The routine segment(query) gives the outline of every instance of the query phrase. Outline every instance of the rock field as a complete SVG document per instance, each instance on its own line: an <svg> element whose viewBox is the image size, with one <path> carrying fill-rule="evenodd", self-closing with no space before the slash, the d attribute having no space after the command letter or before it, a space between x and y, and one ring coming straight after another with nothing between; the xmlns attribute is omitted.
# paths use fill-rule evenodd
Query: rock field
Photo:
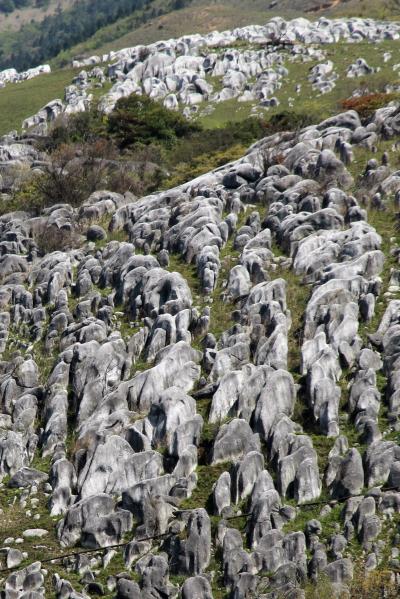
<svg viewBox="0 0 400 599"><path fill-rule="evenodd" d="M14 83L26 80L28 80L43 74L49 74L51 71L51 67L48 65L40 65L39 67L31 68L26 71L19 73L14 69L7 69L0 72L0 88L5 87L7 83Z"/></svg>
<svg viewBox="0 0 400 599"><path fill-rule="evenodd" d="M181 186L142 198L103 191L92 194L79 209L66 203L44 210L39 218L20 211L0 217L0 565L2 597L12 599L107 597L118 599L282 599L303 599L322 576L329 588L323 597L355 597L353 582L376 571L385 572L394 597L400 592L400 244L398 232L400 201L400 105L392 102L362 123L356 111L347 111L298 131L281 131L255 143L242 158ZM228 99L255 100L263 107L272 106L287 72L284 61L320 60L308 77L319 94L329 93L336 86L335 64L325 56L324 43L399 40L400 24L356 20L312 23L301 19L287 23L276 18L265 26L185 38L112 53L107 69L97 65L67 89L66 102L55 100L23 125L39 134L57 114L86 109L92 78L102 84L112 76L114 83L99 103L107 113L119 97L138 91L192 114ZM6 193L15 183L15 165L39 169L47 162L30 137L11 134L0 141L0 188ZM37 232L63 228L76 234L76 249L43 253L34 239ZM374 70L363 57L348 66L348 77L366 76Z"/></svg>
<svg viewBox="0 0 400 599"><path fill-rule="evenodd" d="M297 66L312 62L314 66L308 77L315 95L329 94L336 87L338 74L326 48L339 43L362 45L365 50L365 42L376 50L375 60L379 65L373 68L363 56L347 63L345 77L350 79L366 77L381 70L380 63L387 63L396 82L399 68L398 54L379 49L379 43L400 41L400 22L380 22L362 19L335 20L321 19L315 23L302 18L290 21L274 18L264 26L249 26L225 32L215 32L205 35L189 35L144 46L137 46L73 62L74 67L83 69L66 89L64 99L53 99L37 113L24 121L22 128L45 133L47 122L55 119L62 113L68 114L85 111L93 100L93 90L109 83L111 88L101 96L99 108L109 114L119 98L135 93L142 93L160 101L168 108L175 110L181 109L188 118L212 113L218 104L231 100L245 104L252 103L252 112L256 114L278 106L285 99L290 107L302 98L303 81L292 88L288 99L285 85L290 83L292 69L296 75ZM0 72L0 82L7 79L10 70ZM26 78L26 74L14 74L17 81ZM400 84L392 85L388 91L400 89ZM30 70L37 75L43 67Z"/></svg>

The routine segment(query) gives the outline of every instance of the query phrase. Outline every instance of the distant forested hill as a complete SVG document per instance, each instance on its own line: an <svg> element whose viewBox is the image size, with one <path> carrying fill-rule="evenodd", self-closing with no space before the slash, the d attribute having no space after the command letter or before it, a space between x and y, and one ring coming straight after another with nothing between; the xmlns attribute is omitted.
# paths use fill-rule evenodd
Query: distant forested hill
<svg viewBox="0 0 400 599"><path fill-rule="evenodd" d="M99 29L135 12L144 19L162 14L162 8L152 0L82 0L73 4L71 8L64 10L59 9L52 15L46 17L40 22L32 22L23 25L19 31L3 32L0 37L0 69L13 67L19 70L25 69L55 57L61 52L89 38ZM6 10L9 2L20 6L38 2L35 0L0 0L0 10ZM191 0L171 0L163 3L166 10L173 10L186 4ZM47 0L38 0L43 2Z"/></svg>
<svg viewBox="0 0 400 599"><path fill-rule="evenodd" d="M7 0L0 0L0 12L6 13L10 13L17 9L24 8L28 6L44 6L49 3L48 0Z"/></svg>

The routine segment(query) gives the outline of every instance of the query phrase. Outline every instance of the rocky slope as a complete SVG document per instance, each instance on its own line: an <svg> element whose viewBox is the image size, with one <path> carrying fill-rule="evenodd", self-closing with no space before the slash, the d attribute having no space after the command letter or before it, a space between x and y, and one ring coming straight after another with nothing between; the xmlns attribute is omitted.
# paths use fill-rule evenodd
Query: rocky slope
<svg viewBox="0 0 400 599"><path fill-rule="evenodd" d="M7 598L74 598L98 595L120 599L181 597L185 599L312 597L397 597L399 592L400 495L399 394L400 253L398 236L400 104L392 102L362 122L356 111L347 111L298 131L281 131L254 144L242 158L176 188L141 198L104 191L93 194L77 209L66 201L35 216L21 211L0 217L0 479L0 553L3 596ZM16 165L45 169L46 158L30 137L4 136L0 148L3 191L11 189ZM170 58L173 42L142 60L132 51L117 57L121 84L146 85L145 67ZM399 36L399 25L369 22L363 31L371 39ZM69 232L72 248L48 252L42 238L50 238L60 229ZM235 58L245 77L255 63L268 70L261 50ZM150 75L155 90L178 78L176 58L172 69ZM339 31L356 38L362 33L344 22ZM121 88L113 88L103 102L110 103ZM189 54L180 41L185 69ZM228 81L223 61L214 60ZM329 35L339 26L326 23ZM190 53L196 71L200 62Z"/></svg>
<svg viewBox="0 0 400 599"><path fill-rule="evenodd" d="M300 18L287 21L275 17L264 26L250 26L203 35L197 34L161 41L146 46L140 45L72 62L77 74L66 89L64 98L52 99L35 114L27 117L22 128L33 133L46 134L48 123L61 116L84 111L98 99L100 110L107 114L112 110L118 99L134 93L146 94L173 110L181 110L189 118L222 120L227 113L234 118L236 113L265 116L278 110L307 109L319 112L319 104L331 106L340 99L372 92L399 93L397 51L399 47L400 27L398 22L375 21L355 18L330 20L322 18L315 22ZM12 74L16 80L41 75L41 66L26 73ZM0 80L10 80L10 70L0 72Z"/></svg>
<svg viewBox="0 0 400 599"><path fill-rule="evenodd" d="M351 16L381 18L389 18L398 13L398 0L328 0L324 2L317 0L282 0L278 1L249 0L245 6L238 0L221 0L217 4L209 0L144 0L138 4L133 3L124 10L127 0L114 0L110 17L104 22L98 17L105 9L100 0L96 5L96 25L89 29L83 22L84 11L79 13L78 20L74 11L74 0L19 1L3 0L0 4L0 63L4 66L34 67L40 61L46 62L52 59L59 66L65 63L65 57L88 55L95 49L103 49L108 46L113 50L140 43L148 43L159 40L161 29L165 37L174 37L195 32L207 32L251 24L263 24L266 19L277 15L286 17L311 16ZM49 36L63 40L62 46L55 49L49 42ZM79 35L73 34L77 19L80 25ZM32 38L33 31L37 31L39 35ZM51 20L53 24L50 33L48 28ZM11 11L13 3L17 7Z"/></svg>

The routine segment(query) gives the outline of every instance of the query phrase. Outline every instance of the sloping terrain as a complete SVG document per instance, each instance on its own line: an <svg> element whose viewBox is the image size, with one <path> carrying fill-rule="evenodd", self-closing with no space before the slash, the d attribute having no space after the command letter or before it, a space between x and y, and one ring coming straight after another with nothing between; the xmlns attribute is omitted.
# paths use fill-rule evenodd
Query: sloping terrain
<svg viewBox="0 0 400 599"><path fill-rule="evenodd" d="M108 56L110 65L83 65L62 100L55 99L24 121L24 134L3 135L0 142L0 407L0 588L5 599L77 599L100 596L116 599L297 599L310 598L393 599L399 596L400 457L399 390L400 272L399 199L400 104L397 77L400 22L349 21L287 22L275 19L266 25L130 48ZM145 195L122 189L99 189L78 202L74 176L88 163L96 176L103 163L135 169L150 131L173 154L180 146L170 138L173 125L183 139L218 136L217 126L234 117L257 121L261 114L267 134L235 159L177 185ZM53 79L47 74L28 82L7 84L0 94ZM35 195L46 181L52 183L50 197L40 206ZM118 156L106 153L104 136L120 142ZM87 145L68 143L79 133ZM195 129L202 121L215 129ZM104 155L89 154L100 145ZM139 120L147 106L147 124Z"/></svg>
<svg viewBox="0 0 400 599"><path fill-rule="evenodd" d="M342 108L342 101L354 95L373 93L397 93L400 85L398 56L399 44L396 28L390 33L390 23L386 39L379 39L379 43L373 43L377 35L375 28L368 29L362 20L351 21L351 27L343 31L339 20L336 25L338 39L328 33L324 21L308 22L308 26L293 20L293 29L288 34L280 30L278 18L262 29L247 27L231 32L187 36L175 41L159 42L171 52L180 55L176 70L157 43L148 47L156 56L144 62L145 70L141 73L141 46L133 46L75 61L73 70L58 70L15 85L7 83L5 88L0 90L0 134L19 128L23 120L27 119L26 126L40 122L41 117L28 119L49 100L59 97L53 114L51 104L44 112L46 120L48 110L53 119L62 111L72 112L81 110L89 101L91 95L101 99L101 106L108 112L117 99L135 91L144 92L209 127L220 126L230 120L242 120L253 114L267 118L287 112L300 113L322 119L334 114ZM75 91L62 102L64 94L63 88L67 82L75 84ZM176 78L176 84L171 86L170 73ZM193 81L184 76L188 68ZM281 41L281 46L270 45ZM78 76L82 69L87 72Z"/></svg>
<svg viewBox="0 0 400 599"><path fill-rule="evenodd" d="M30 68L57 56L61 57L74 45L82 42L94 35L98 30L131 14L136 20L137 24L145 22L154 14L162 14L171 11L175 5L175 0L171 0L163 3L151 0L121 0L111 3L106 0L82 0L74 2L63 10L59 6L54 13L39 21L32 20L24 25L17 31L4 31L0 36L0 68L16 68L20 70Z"/></svg>
<svg viewBox="0 0 400 599"><path fill-rule="evenodd" d="M192 0L181 9L169 11L158 16L154 15L143 23L138 22L137 17L133 15L100 30L85 42L71 48L66 55L71 59L78 55L102 54L138 44L149 44L157 41L161 38L166 39L192 33L206 33L216 30L223 30L253 24L264 24L270 17L296 18L302 16L312 18L342 16L372 18L393 18L400 13L400 8L396 0L349 0L345 2L322 2L318 0L285 0L267 3L262 0L250 0L244 3L239 0L223 0L217 3L206 0ZM54 64L59 66L64 57L55 58Z"/></svg>
<svg viewBox="0 0 400 599"><path fill-rule="evenodd" d="M147 44L159 40L161 31L164 38L199 32L204 33L214 30L222 30L250 24L263 24L267 19L277 15L288 18L304 16L314 18L322 16L354 16L368 18L392 18L400 12L398 0L326 0L283 0L279 2L259 0L250 0L244 4L238 0L223 0L217 3L206 0L150 0L140 1L119 0L110 4L104 3L100 0L88 4L89 12L86 8L86 0L78 3L68 0L61 2L38 3L28 2L26 6L8 13L0 12L0 64L2 68L15 67L19 69L33 67L40 62L53 61L53 66L63 66L74 57L94 53L102 53L141 43Z"/></svg>

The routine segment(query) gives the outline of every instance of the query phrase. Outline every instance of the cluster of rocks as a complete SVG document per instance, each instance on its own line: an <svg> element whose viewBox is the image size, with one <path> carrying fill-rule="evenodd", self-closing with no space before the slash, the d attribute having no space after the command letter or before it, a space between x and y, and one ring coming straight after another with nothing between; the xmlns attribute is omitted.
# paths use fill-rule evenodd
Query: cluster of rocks
<svg viewBox="0 0 400 599"><path fill-rule="evenodd" d="M397 22L382 22L366 19L348 19L309 21L302 18L286 21L277 17L262 26L250 26L222 32L215 31L204 35L190 35L158 42L145 46L141 45L73 62L74 68L85 68L66 89L64 100L56 99L50 102L35 115L25 119L22 128L45 134L47 123L63 113L68 114L87 110L93 99L91 88L103 85L106 79L113 84L110 90L101 97L99 108L106 113L111 111L119 99L134 93L145 94L161 102L172 111L182 109L187 117L214 110L218 103L233 99L253 104L253 109L267 110L281 103L279 91L283 84L289 84L292 64L319 61L311 70L308 78L313 93L319 95L331 92L336 85L338 77L332 60L327 60L324 44L341 42L354 43L368 40L372 43L399 39L400 27ZM347 77L354 78L368 75L380 70L369 66L362 57L347 67ZM383 59L387 62L392 59L392 55L386 52ZM296 86L294 92L301 93L301 86ZM100 63L107 63L106 68L99 67ZM12 75L5 71L5 79ZM289 106L293 105L293 99L289 99Z"/></svg>
<svg viewBox="0 0 400 599"><path fill-rule="evenodd" d="M347 73L347 77L351 78L358 77L363 77L371 74L375 72L375 69L368 65L366 61L362 58L358 58L355 62L348 67Z"/></svg>
<svg viewBox="0 0 400 599"><path fill-rule="evenodd" d="M26 71L20 72L13 68L6 69L0 72L0 88L5 87L9 83L15 83L31 79L43 74L47 74L51 73L51 68L49 64L45 64L35 67L31 68Z"/></svg>
<svg viewBox="0 0 400 599"><path fill-rule="evenodd" d="M168 576L185 576L181 597L212 597L211 555L218 550L222 563L219 581L236 599L251 594L271 598L286 591L301 598L301 582L326 574L338 596L352 580L353 567L348 544L355 536L367 553L369 570L382 562L385 545L380 537L387 517L400 509L398 444L385 439L378 418L382 401L376 374L382 370L387 378L388 422L398 427L397 340L399 301L392 299L368 348L358 328L374 316L384 262L381 238L366 219L366 211L348 191L354 181L341 157L397 134L398 106L378 110L366 127L352 110L295 133L277 133L254 144L243 158L169 191L139 199L108 192L96 192L78 209L65 204L54 206L35 218L24 212L0 217L1 379L0 476L14 489L45 485L47 510L58 520L56 534L61 547L105 548L131 538L124 550L125 567L138 573L139 584L124 572L106 582L119 599L151 591L154 597L175 597L179 591ZM291 301L284 275L289 271L308 289L297 364L304 382L294 382L289 355L293 341ZM295 529L298 510L284 501L292 498L298 506L320 499L323 485L333 500L344 502L335 533L324 535L324 518L332 508L328 505L303 529ZM88 242L76 248L43 255L35 241L35 232L48 228L81 228L86 221ZM385 158L383 166L370 160L362 180L373 198L380 193L382 210L387 209L387 198L400 189L400 178ZM113 561L112 549L100 561L96 556L72 560L62 568L80 574L87 593L99 591L95 573ZM44 571L35 564L8 576L5 588L9 596L20 596L20 589L42 592ZM318 434L336 438L323 471L310 429L300 426L295 408L305 401ZM201 482L199 466L217 473L207 503L182 510L182 501L192 501ZM218 335L213 329L212 316L216 300L232 315L232 322ZM354 424L342 419L340 384L344 368L351 370L347 415ZM56 597L79 597L63 574L53 579ZM228 524L243 504L246 508L246 546L241 533ZM18 567L25 555L4 542L5 563ZM36 453L50 460L48 476L31 468ZM220 253L229 247L238 254L237 263L227 269ZM346 434L351 425L366 445L363 455ZM199 290L191 289L184 275L189 264L194 266ZM211 534L210 512L220 519L215 536ZM207 446L204 435L210 426L217 432ZM126 234L126 241L107 241L107 235ZM93 223L110 219L109 233ZM71 417L74 423L74 446L68 442ZM25 530L26 537L38 535L40 530ZM199 410L199 401L208 403L208 411ZM392 275L391 290L396 293L396 276ZM43 372L42 351L48 358Z"/></svg>
<svg viewBox="0 0 400 599"><path fill-rule="evenodd" d="M31 171L36 172L40 171L49 161L47 155L36 148L35 139L29 138L19 139L17 132L13 132L2 138L0 144L0 192L3 194L8 194L14 190L18 189Z"/></svg>
<svg viewBox="0 0 400 599"><path fill-rule="evenodd" d="M334 70L334 65L332 61L328 60L327 62L319 64L312 68L308 78L314 90L316 90L323 94L328 93L333 90L336 84L335 83L338 77L337 73Z"/></svg>
<svg viewBox="0 0 400 599"><path fill-rule="evenodd" d="M89 71L84 70L75 76L71 84L65 88L64 95L64 100L60 99L55 99L49 102L34 115L25 119L22 124L22 129L33 131L37 134L46 134L48 123L53 121L62 115L69 115L85 111L89 109L93 101L93 95L91 91L95 87L102 87L106 79L103 69L98 66Z"/></svg>
<svg viewBox="0 0 400 599"><path fill-rule="evenodd" d="M205 34L186 35L176 40L168 40L157 42L145 47L139 46L111 52L100 57L91 57L83 63L76 62L74 66L78 67L99 62L107 62L130 59L144 47L152 53L165 49L169 51L178 49L175 44L179 44L179 52L185 54L185 48L211 48L229 46L238 41L250 44L263 44L285 42L309 44L331 44L341 41L354 42L365 41L378 42L384 40L398 40L400 33L400 26L398 22L384 21L378 21L371 19L354 18L346 19L327 19L323 18L313 21L303 18L298 18L288 21L276 16L263 26L248 26L228 31L221 32L215 31Z"/></svg>
<svg viewBox="0 0 400 599"><path fill-rule="evenodd" d="M38 523L0 539L0 562L8 571L1 583L5 598L43 597L51 584L54 597L75 599L108 593L117 599L150 598L212 599L216 587L224 587L232 599L289 597L303 599L303 585L322 576L330 583L333 597L345 596L354 576L352 547L359 543L367 572L388 561L397 587L399 532L394 518L400 511L399 378L400 271L393 268L386 293L384 241L368 220L366 206L391 216L392 198L400 202L400 173L391 167L388 154L366 161L355 191L352 165L359 150L372 152L382 138L395 143L400 134L400 106L392 102L363 123L353 110L297 131L275 133L254 144L243 157L173 189L142 198L103 191L92 194L78 209L65 202L46 209L38 216L19 211L0 216L0 484L16 497L0 506L6 518L9 509ZM108 99L139 89L164 101L175 94L176 101L195 106L200 97L271 100L285 73L280 48L251 50L223 49L235 42L320 42L398 39L399 24L357 20L313 23L275 19L267 25L205 36L192 36L113 54L112 76L118 80ZM16 186L15 168L40 169L48 158L35 148L34 138L7 136L0 145L0 189L6 193ZM83 70L67 93L67 104L58 101L29 125L40 126L62 112L86 109L91 78L104 83L105 72L97 67L88 75ZM70 231L74 246L46 253L37 241L41 233L61 230ZM321 61L310 73L310 82L322 92L335 84L334 64ZM62 551L78 553L44 566L32 558L48 538ZM325 58L310 48L304 52L293 47L292 59ZM215 92L207 76L223 78L224 88ZM376 332L366 336L366 325L378 321ZM392 240L392 259L399 261L400 251ZM312 502L314 509L307 521L302 511ZM69 574L83 588L78 593L68 579ZM54 518L41 526L42 513Z"/></svg>
<svg viewBox="0 0 400 599"><path fill-rule="evenodd" d="M118 80L102 100L100 106L106 112L111 110L119 98L134 93L144 93L163 101L168 108L177 109L181 105L186 105L185 114L193 114L202 102L214 103L235 98L239 101L255 101L264 107L276 106L279 102L274 93L280 88L282 78L288 78L288 71L282 62L304 61L324 57L324 52L311 46L342 41L355 42L364 40L377 41L387 39L397 39L399 34L398 24L389 25L367 20L355 19L331 21L321 19L316 24L300 18L287 22L279 18L274 18L264 26L242 28L224 32L213 32L207 35L184 36L175 40L169 40L146 46L137 46L103 56L103 61L112 62L107 74ZM313 90L326 94L334 88L337 76L333 71L333 65L329 62L315 66L310 75ZM268 45L266 51L230 50L217 54L216 49L239 43ZM370 74L375 71L361 58L353 65L349 66L347 76L352 77ZM222 78L222 89L213 93L212 80L217 76ZM281 44L289 44L291 48L289 54L283 53ZM213 52L207 53L210 48Z"/></svg>

